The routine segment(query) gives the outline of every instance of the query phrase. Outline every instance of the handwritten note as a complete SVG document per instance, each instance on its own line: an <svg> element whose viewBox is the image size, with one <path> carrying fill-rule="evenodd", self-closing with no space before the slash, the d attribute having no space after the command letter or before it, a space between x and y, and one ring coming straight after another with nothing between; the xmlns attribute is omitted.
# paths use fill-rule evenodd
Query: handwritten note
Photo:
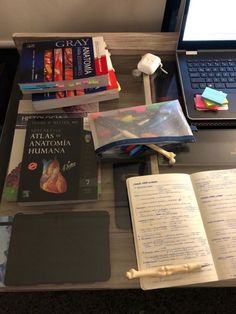
<svg viewBox="0 0 236 314"><path fill-rule="evenodd" d="M202 172L191 175L196 193L198 196L198 200L209 241L217 271L220 279L228 279L236 277L236 169L229 169L231 170L216 171Z"/></svg>

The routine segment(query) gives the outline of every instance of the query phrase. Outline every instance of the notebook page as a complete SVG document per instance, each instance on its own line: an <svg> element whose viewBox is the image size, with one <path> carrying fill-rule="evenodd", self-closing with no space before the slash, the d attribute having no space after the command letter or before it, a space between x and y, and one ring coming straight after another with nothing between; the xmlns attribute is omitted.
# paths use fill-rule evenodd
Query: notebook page
<svg viewBox="0 0 236 314"><path fill-rule="evenodd" d="M209 267L204 267L200 272L174 275L160 279L158 278L141 278L140 282L142 289L150 289L192 284L217 280L217 276L201 218L189 175L181 174L161 174L146 176L128 178L127 185L132 221L138 267L141 270L156 266L171 265L193 262L208 263Z"/></svg>
<svg viewBox="0 0 236 314"><path fill-rule="evenodd" d="M209 244L211 248L219 278L220 279L225 279L236 278L236 169L229 169L227 170L211 171L196 173L191 176L194 183L194 187L198 196L198 200L206 230L208 237Z"/></svg>

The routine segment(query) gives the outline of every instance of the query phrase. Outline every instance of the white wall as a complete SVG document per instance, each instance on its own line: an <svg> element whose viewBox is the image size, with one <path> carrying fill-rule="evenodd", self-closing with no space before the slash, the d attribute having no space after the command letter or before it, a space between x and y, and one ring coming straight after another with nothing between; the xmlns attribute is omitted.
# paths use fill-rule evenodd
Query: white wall
<svg viewBox="0 0 236 314"><path fill-rule="evenodd" d="M13 33L18 32L104 32L151 31L160 31L166 0L0 0L0 41L10 41Z"/></svg>

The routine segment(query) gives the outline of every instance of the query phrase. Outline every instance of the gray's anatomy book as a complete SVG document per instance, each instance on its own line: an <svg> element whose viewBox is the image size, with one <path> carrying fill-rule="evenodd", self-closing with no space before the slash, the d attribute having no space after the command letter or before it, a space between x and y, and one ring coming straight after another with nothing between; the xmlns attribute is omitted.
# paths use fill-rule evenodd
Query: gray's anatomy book
<svg viewBox="0 0 236 314"><path fill-rule="evenodd" d="M107 50L107 57L109 80L109 84L106 86L91 88L72 90L56 92L40 93L32 94L32 103L35 110L40 111L64 107L81 104L85 104L90 103L96 101L105 101L113 99L119 98L119 93L120 87L117 81L116 75L111 61L110 55Z"/></svg>
<svg viewBox="0 0 236 314"><path fill-rule="evenodd" d="M204 266L200 271L173 275L160 278L154 277L140 277L140 283L143 290L153 289L221 281L236 278L236 169L196 172L190 175L181 173L163 174L133 177L127 179L127 185L138 266L139 270L153 269L160 266L173 265L180 265L188 263L197 263Z"/></svg>
<svg viewBox="0 0 236 314"><path fill-rule="evenodd" d="M23 94L30 94L40 92L48 92L81 89L94 87L107 86L109 82L107 61L106 58L106 45L102 36L95 36L93 37L87 37L71 38L43 41L32 42L23 44L19 68L20 72L19 85Z"/></svg>

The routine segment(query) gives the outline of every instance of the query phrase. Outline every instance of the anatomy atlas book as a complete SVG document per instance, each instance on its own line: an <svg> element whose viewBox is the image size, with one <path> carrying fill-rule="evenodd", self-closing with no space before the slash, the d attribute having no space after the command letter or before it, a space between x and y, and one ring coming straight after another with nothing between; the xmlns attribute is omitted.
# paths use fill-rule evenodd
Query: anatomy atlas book
<svg viewBox="0 0 236 314"><path fill-rule="evenodd" d="M18 202L25 205L62 204L68 202L77 202L82 201L97 200L98 196L98 174L97 161L94 150L91 132L83 129L83 118L63 118L61 119L29 120L27 124L23 157L20 173L20 179L18 193Z"/></svg>

